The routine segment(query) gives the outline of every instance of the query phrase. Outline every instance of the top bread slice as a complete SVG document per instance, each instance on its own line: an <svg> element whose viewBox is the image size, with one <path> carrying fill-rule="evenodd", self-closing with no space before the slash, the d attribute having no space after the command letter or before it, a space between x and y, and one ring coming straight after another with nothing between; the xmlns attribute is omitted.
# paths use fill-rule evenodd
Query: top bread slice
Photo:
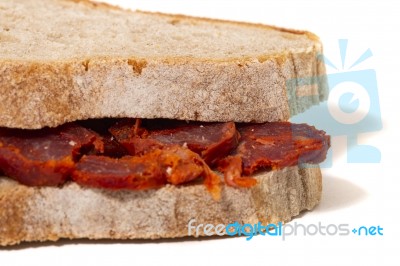
<svg viewBox="0 0 400 266"><path fill-rule="evenodd" d="M47 126L54 127L67 122L91 118L115 117L166 118L186 120L251 122L284 121L294 114L300 112L326 98L328 90L324 79L318 78L325 74L324 63L319 59L323 49L318 38L309 32L283 29L270 26L156 13L136 12L102 4L85 1L57 0L28 1L24 0L1 0L0 8L0 127L35 129ZM292 82L304 79L312 79L311 86L293 86L300 91L293 91Z"/></svg>

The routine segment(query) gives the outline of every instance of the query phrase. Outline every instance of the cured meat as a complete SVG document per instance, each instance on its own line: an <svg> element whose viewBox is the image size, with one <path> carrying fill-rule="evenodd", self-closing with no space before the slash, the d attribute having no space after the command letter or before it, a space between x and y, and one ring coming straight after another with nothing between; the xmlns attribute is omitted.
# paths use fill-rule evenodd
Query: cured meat
<svg viewBox="0 0 400 266"><path fill-rule="evenodd" d="M76 170L72 173L72 179L76 182L82 185L100 188L117 189L128 189L139 190L159 187L167 183L166 182L161 169L156 161L150 161L140 157L131 157L113 158L102 156L89 155L87 156L83 156L76 166Z"/></svg>
<svg viewBox="0 0 400 266"><path fill-rule="evenodd" d="M103 143L104 150L100 154L114 158L120 158L129 154L127 151L121 144L116 141L115 137L110 134L109 128L116 123L116 119L103 118L105 119L91 119L77 122L78 124L85 128L89 129L101 136L101 140Z"/></svg>
<svg viewBox="0 0 400 266"><path fill-rule="evenodd" d="M126 189L139 190L157 188L166 184L180 185L201 178L213 197L217 199L220 195L220 177L211 170L210 166L215 167L224 174L225 184L237 187L252 187L258 182L250 176L260 169L273 170L303 163L318 163L324 160L331 141L325 133L305 124L292 124L288 122L279 122L259 124L240 124L237 128L234 122L220 123L186 123L182 121L160 120L125 119L117 121L108 118L107 120L92 120L69 124L53 129L31 130L21 130L0 128L0 171L24 184L34 186L43 186L60 185L70 178L83 185L108 189Z"/></svg>
<svg viewBox="0 0 400 266"><path fill-rule="evenodd" d="M295 124L288 122L275 122L256 125L248 125L240 127L240 131L242 135L242 140L237 149L237 154L241 156L243 161L243 170L244 174L251 174L261 168L265 168L280 169L284 167L296 165L302 163L320 163L325 159L327 151L330 146L330 139L324 131L318 130L313 127L306 124Z"/></svg>
<svg viewBox="0 0 400 266"><path fill-rule="evenodd" d="M237 187L251 187L257 184L257 180L249 176L242 176L242 158L239 156L228 156L218 162L218 168L223 174L224 172L224 179L226 184L230 186Z"/></svg>
<svg viewBox="0 0 400 266"><path fill-rule="evenodd" d="M241 140L236 150L232 156L228 156L219 163L219 170L223 172L228 184L240 186L240 178L244 175L250 175L260 169L270 169L274 170L303 163L320 163L325 159L327 151L330 145L330 138L326 135L324 131L317 130L313 127L305 124L294 124L287 122L275 122L271 123L244 125L238 127L241 136Z"/></svg>
<svg viewBox="0 0 400 266"><path fill-rule="evenodd" d="M161 148L162 146L161 144L155 141L147 144L144 143L144 141L140 142L146 145L146 148L139 148L139 144L136 142L142 137L147 135L148 131L140 127L141 119L125 119L119 121L109 128L108 130L118 143L124 148L127 153L126 155L140 155L145 153L143 152L139 152L138 149L143 149L147 152L154 148Z"/></svg>
<svg viewBox="0 0 400 266"><path fill-rule="evenodd" d="M120 158L124 156L129 155L128 151L117 141L116 141L115 137L108 133L106 133L102 136L102 140L104 147L104 151L99 154L113 158Z"/></svg>
<svg viewBox="0 0 400 266"><path fill-rule="evenodd" d="M96 154L100 153L104 153L105 148L104 146L104 142L102 137L91 130L75 124L67 124L56 129L50 130L49 134L60 135L61 138L67 141L68 139L70 145L75 144L73 151L73 157L75 161L79 160L79 156L86 154L92 153Z"/></svg>
<svg viewBox="0 0 400 266"><path fill-rule="evenodd" d="M11 177L24 184L34 186L51 186L63 184L67 179L74 168L75 162L83 153L92 151L103 152L103 145L98 135L91 131L82 127L73 124L69 124L56 129L28 130L7 129L3 128L0 129L0 168L4 174Z"/></svg>
<svg viewBox="0 0 400 266"><path fill-rule="evenodd" d="M221 123L196 123L175 125L158 129L152 129L148 130L140 127L140 119L135 120L119 122L109 130L121 144L128 150L131 155L137 155L144 154L153 149L161 148L166 145L175 145L186 146L191 150L200 155L208 165L213 165L218 161L230 153L237 145L240 137L233 122Z"/></svg>
<svg viewBox="0 0 400 266"><path fill-rule="evenodd" d="M174 145L166 147L162 149L155 149L141 156L128 156L118 159L101 156L85 156L76 164L76 169L72 174L73 180L82 185L101 188L116 189L126 189L139 190L157 188L168 183L175 185L186 183L203 176L206 187L217 200L220 194L219 182L219 178L197 154L186 148Z"/></svg>

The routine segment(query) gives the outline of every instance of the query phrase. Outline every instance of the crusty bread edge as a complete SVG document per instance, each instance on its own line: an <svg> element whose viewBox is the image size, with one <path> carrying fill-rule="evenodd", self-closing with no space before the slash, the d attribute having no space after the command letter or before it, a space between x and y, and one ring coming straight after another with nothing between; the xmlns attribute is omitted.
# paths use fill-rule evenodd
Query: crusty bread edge
<svg viewBox="0 0 400 266"><path fill-rule="evenodd" d="M244 22L240 22L231 20L203 17L196 17L183 14L170 13L154 12L142 10L135 10L127 9L117 6L102 2L86 0L67 0L76 3L82 3L90 7L95 8L101 8L107 10L107 9L122 10L130 12L137 12L145 14L150 14L162 16L169 17L173 19L189 19L203 21L219 23L226 23L245 26L258 27L267 29L271 29L290 33L302 35L306 35L309 39L315 41L320 42L319 37L315 34L311 32L304 30L286 28L280 27L273 25L267 25L259 23Z"/></svg>
<svg viewBox="0 0 400 266"><path fill-rule="evenodd" d="M300 168L296 166L277 171L265 172L257 175L258 184L250 189L239 189L223 186L222 197L218 202L213 200L202 184L192 184L184 186L175 186L169 185L156 190L142 191L110 191L80 187L74 183L70 183L61 188L48 187L36 188L21 185L7 178L0 178L0 246L13 245L26 241L55 241L61 238L76 239L86 238L93 239L147 239L172 238L188 236L188 221L195 219L192 225L207 224L227 224L235 222L255 224L260 221L265 224L270 223L287 222L304 210L310 210L320 201L322 187L320 167ZM191 231L190 236L194 235L196 231ZM199 235L203 235L201 230Z"/></svg>
<svg viewBox="0 0 400 266"><path fill-rule="evenodd" d="M164 60L101 58L59 62L29 62L5 61L0 63L0 86L2 90L0 97L0 127L35 129L46 127L55 127L68 122L93 118L115 117L152 118L163 118L202 121L266 122L279 121L286 121L298 111L302 111L327 98L327 82L323 78L316 89L309 85L303 93L311 96L305 100L295 94L289 99L287 95L287 82L300 78L316 78L325 76L325 66L317 58L321 51L312 50L304 53L290 54L283 58L269 59L265 61L237 62L208 62L176 61L172 64Z"/></svg>

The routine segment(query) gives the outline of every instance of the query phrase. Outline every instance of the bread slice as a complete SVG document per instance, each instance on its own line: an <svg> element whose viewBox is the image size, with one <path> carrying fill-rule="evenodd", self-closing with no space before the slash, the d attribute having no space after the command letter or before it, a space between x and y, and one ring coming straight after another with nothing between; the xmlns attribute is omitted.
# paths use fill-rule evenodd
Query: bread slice
<svg viewBox="0 0 400 266"><path fill-rule="evenodd" d="M244 224L287 222L304 210L311 210L320 201L322 185L320 169L316 166L311 168L290 167L277 171L265 172L256 176L258 184L250 189L240 189L224 186L221 201L215 202L202 184L192 184L184 186L175 186L169 185L157 190L141 191L111 191L79 187L76 183L69 183L61 188L51 187L36 188L24 186L6 178L0 178L0 245L10 245L25 241L54 241L60 238L119 239L145 239L172 238L188 236L188 224L191 219L195 219L193 225L206 224L227 224L237 222ZM194 235L196 231L192 230L190 234ZM203 231L199 230L199 235L203 235Z"/></svg>
<svg viewBox="0 0 400 266"><path fill-rule="evenodd" d="M131 11L86 1L50 0L35 1L15 0L2 0L0 4L1 25L0 30L0 127L35 129L47 126L53 127L71 121L92 118L114 117L165 118L188 120L249 122L286 121L290 116L326 98L327 90L325 79L318 79L315 86L308 86L299 93L287 93L287 82L299 78L314 78L325 74L324 64L317 58L322 52L321 43L315 35L308 32L291 30L262 25L164 14Z"/></svg>
<svg viewBox="0 0 400 266"><path fill-rule="evenodd" d="M293 114L300 112L326 98L327 90L324 63L318 59L323 49L317 37L309 32L283 29L270 26L165 14L129 11L103 4L76 0L44 0L40 1L4 0L0 2L0 127L32 129L57 126L71 121L107 117L166 118L187 120L248 122L285 121ZM157 190L139 191L113 191L81 187L75 183L69 183L61 187L26 187L6 177L0 177L0 246L11 245L26 241L56 240L60 238L119 239L150 239L183 237L188 235L188 222L196 218L196 224L263 223L287 222L304 210L310 210L319 202L321 195L321 170L317 166L310 168L289 167L282 170L259 173L258 184L250 189L238 189L223 185L221 201L214 201L201 182L179 186L168 185ZM296 82L301 79L312 80L314 84L302 87Z"/></svg>

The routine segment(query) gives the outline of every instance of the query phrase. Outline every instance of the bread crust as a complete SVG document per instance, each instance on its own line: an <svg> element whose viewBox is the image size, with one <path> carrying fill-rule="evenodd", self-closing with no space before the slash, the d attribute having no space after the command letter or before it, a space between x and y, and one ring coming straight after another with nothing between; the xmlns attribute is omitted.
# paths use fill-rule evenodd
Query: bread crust
<svg viewBox="0 0 400 266"><path fill-rule="evenodd" d="M250 189L239 189L223 186L221 201L214 201L206 190L203 184L191 184L183 186L168 185L157 190L141 191L113 191L80 187L75 183L69 183L61 188L53 187L34 188L21 185L7 178L0 178L0 245L13 245L25 241L55 241L61 238L76 239L84 238L95 239L147 239L174 238L188 236L188 221L195 219L195 224L227 224L235 222L255 224L259 221L265 224L270 223L287 222L304 210L310 210L320 201L322 186L320 169L316 166L311 168L288 167L282 170L262 173L256 176L258 184Z"/></svg>

